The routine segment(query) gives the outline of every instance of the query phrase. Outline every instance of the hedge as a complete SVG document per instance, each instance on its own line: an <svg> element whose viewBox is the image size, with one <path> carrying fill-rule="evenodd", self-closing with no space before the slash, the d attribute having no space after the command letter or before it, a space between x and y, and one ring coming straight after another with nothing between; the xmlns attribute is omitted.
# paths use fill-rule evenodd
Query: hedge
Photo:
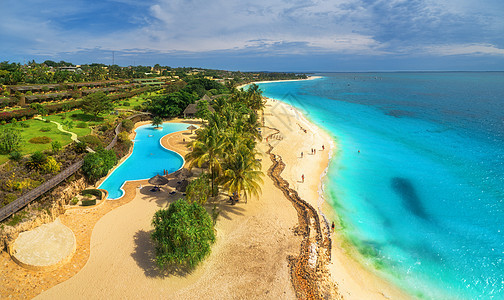
<svg viewBox="0 0 504 300"><path fill-rule="evenodd" d="M102 200L103 194L99 189L88 189L81 191L80 195L86 195L88 194L93 195L97 197L101 200Z"/></svg>
<svg viewBox="0 0 504 300"><path fill-rule="evenodd" d="M81 203L82 206L89 206L96 205L96 199L92 199L94 200L82 200Z"/></svg>

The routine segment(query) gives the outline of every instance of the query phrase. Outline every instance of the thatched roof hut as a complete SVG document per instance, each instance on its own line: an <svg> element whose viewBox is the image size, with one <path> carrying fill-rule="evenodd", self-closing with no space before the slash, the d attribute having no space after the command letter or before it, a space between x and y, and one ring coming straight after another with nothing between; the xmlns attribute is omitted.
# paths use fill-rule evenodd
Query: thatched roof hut
<svg viewBox="0 0 504 300"><path fill-rule="evenodd" d="M169 181L168 179L158 174L147 181L149 182L149 183L156 186L167 184Z"/></svg>
<svg viewBox="0 0 504 300"><path fill-rule="evenodd" d="M206 101L207 103L211 101L211 98L209 97L205 94L202 98L195 103L193 104L189 104L186 108L183 113L184 114L184 118L194 118L197 112L197 103L201 101ZM208 108L210 112L215 112L214 108L210 105L208 105Z"/></svg>
<svg viewBox="0 0 504 300"><path fill-rule="evenodd" d="M169 178L174 178L183 179L188 178L194 175L193 174L193 173L187 169L185 168L183 168L179 170L168 175Z"/></svg>

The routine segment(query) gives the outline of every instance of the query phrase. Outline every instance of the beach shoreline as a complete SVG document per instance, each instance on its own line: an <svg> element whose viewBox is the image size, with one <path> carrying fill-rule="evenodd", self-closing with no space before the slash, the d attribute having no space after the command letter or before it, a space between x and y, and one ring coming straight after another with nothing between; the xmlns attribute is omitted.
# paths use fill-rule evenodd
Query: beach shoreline
<svg viewBox="0 0 504 300"><path fill-rule="evenodd" d="M276 145L272 152L281 156L286 165L285 169L282 175L299 194L301 198L311 204L323 218L328 218L328 223L337 222L337 212L325 201L324 184L330 161L334 156L337 146L335 142L327 132L316 125L297 109L290 105L276 99L267 98L265 113L265 122L283 133L290 131L294 138L284 137L288 146ZM407 299L411 297L389 282L375 274L364 266L364 262L358 259L359 253L349 245L343 235L335 231L332 235L332 258L328 266L330 273L331 279L338 287L338 292L346 299ZM299 182L298 177L304 175L305 182ZM314 155L307 152L312 148L316 151ZM286 114L291 116L282 121ZM325 149L321 149L321 145L325 145ZM314 160L313 156L321 156ZM308 134L308 138L301 136ZM269 116L273 117L268 121ZM303 151L303 158L300 157ZM324 224L320 224L322 228Z"/></svg>
<svg viewBox="0 0 504 300"><path fill-rule="evenodd" d="M321 78L323 78L323 76L308 76L308 78L304 79L294 79L282 80L264 81L256 81L244 84L242 84L236 87L238 89L240 89L248 85L253 84L269 83L280 82L291 82L298 81L313 80Z"/></svg>

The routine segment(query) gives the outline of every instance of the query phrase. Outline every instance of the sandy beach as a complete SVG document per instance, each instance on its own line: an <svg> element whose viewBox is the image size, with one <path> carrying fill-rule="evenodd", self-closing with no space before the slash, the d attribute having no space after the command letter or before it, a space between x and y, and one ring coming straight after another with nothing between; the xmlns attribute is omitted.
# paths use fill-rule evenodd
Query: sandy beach
<svg viewBox="0 0 504 300"><path fill-rule="evenodd" d="M265 81L257 81L250 83L244 84L237 86L237 89L240 89L248 85L253 83L256 84L264 83L279 82L290 82L295 81L312 80L322 78L322 76L308 76L308 78L304 79L297 79L283 80Z"/></svg>
<svg viewBox="0 0 504 300"><path fill-rule="evenodd" d="M30 289L31 283L15 280L17 292L9 292L4 285L0 290L1 297L30 298L41 293L37 298L46 299L77 298L81 299L122 298L138 298L215 299L296 299L296 294L291 281L288 258L299 254L302 237L297 234L298 218L296 210L291 203L275 185L269 176L265 175L261 197L232 205L223 201L217 202L220 214L216 227L217 239L209 256L196 270L187 274L164 274L155 267L153 245L150 240L151 220L155 211L168 205L181 195L169 195L167 188L157 193L149 192L150 186L145 181L132 182L125 187L125 196L119 200L107 201L92 220L87 220L86 215L72 210L61 217L62 222L73 230L89 221L80 234L76 234L78 247L75 256L69 264L61 268L72 268L66 277L59 280L49 280L59 273L41 273L20 270L30 278L38 278L36 290ZM281 175L300 196L317 210L323 206L318 191L321 185L321 175L327 167L331 152L337 147L326 133L308 121L295 109L281 102L269 99L264 114L264 137L271 136L259 144L259 151L264 154L262 158L262 169L265 174L272 164L266 153L272 145L272 153L280 156L286 166ZM342 239L333 233L332 261L327 265L331 280L337 288L338 298L351 299L403 299L408 297L401 292L366 270L348 255L342 247ZM162 143L167 147L184 154L189 132L179 132L163 138ZM23 269L15 264L8 262L9 267ZM9 272L3 272L3 276L9 276ZM144 187L138 189L139 182Z"/></svg>

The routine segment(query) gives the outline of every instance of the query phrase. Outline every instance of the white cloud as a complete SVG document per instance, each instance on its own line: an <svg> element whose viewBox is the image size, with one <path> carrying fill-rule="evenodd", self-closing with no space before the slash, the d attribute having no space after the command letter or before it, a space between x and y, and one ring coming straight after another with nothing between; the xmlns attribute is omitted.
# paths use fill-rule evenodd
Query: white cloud
<svg viewBox="0 0 504 300"><path fill-rule="evenodd" d="M437 55L447 56L450 55L504 55L504 49L499 48L493 45L487 44L458 44L454 45L438 45L425 47L425 52Z"/></svg>
<svg viewBox="0 0 504 300"><path fill-rule="evenodd" d="M62 0L48 0L42 4L37 2L32 8L13 0L5 0L12 3L0 23L0 39L8 36L19 42L24 51L35 53L77 52L86 49L118 50L141 49L163 53L183 52L202 53L212 51L255 51L264 55L309 54L327 53L368 55L407 54L455 55L459 54L492 55L502 55L502 49L494 45L503 45L504 22L492 18L502 12L502 0L479 0L478 5L478 21L481 15L493 17L473 26L467 19L475 5L473 0L340 0L336 1L318 0L246 0L242 1L220 0L209 1L199 0L155 0L138 3L132 0L110 0L123 5L146 8L140 14L131 8L130 17L136 27L128 30L116 30L105 33L88 30L85 24L80 28L70 30L50 20L55 18L62 19L85 15L91 20L96 11L83 0L76 0L75 4ZM38 12L43 8L59 7L45 12ZM481 26L490 23L483 34L480 30ZM493 10L484 3L498 7Z"/></svg>

